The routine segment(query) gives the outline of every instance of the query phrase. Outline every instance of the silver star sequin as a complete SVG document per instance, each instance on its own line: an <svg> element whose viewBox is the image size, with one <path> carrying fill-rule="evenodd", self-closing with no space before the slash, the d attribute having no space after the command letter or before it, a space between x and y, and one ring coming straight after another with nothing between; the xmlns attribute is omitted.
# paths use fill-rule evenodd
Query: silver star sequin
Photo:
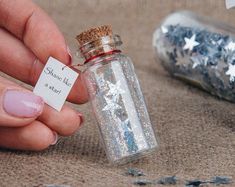
<svg viewBox="0 0 235 187"><path fill-rule="evenodd" d="M230 51L234 51L235 49L235 42L231 41L225 46L226 51L227 50Z"/></svg>
<svg viewBox="0 0 235 187"><path fill-rule="evenodd" d="M230 77L230 82L234 82L235 80L235 65L229 64L229 68L227 72L226 71L226 75L229 75Z"/></svg>
<svg viewBox="0 0 235 187"><path fill-rule="evenodd" d="M199 43L194 39L196 39L196 35L194 34L191 38L187 38L187 37L184 38L185 42L185 44L183 48L185 50L189 49L191 52L195 46L199 45Z"/></svg>
<svg viewBox="0 0 235 187"><path fill-rule="evenodd" d="M193 56L189 59L191 59L193 63L192 67L193 69L200 65L202 65L206 66L209 58L201 55L196 55L198 56Z"/></svg>
<svg viewBox="0 0 235 187"><path fill-rule="evenodd" d="M116 101L105 96L104 97L104 98L107 104L105 106L102 110L103 111L111 111L109 112L113 115L115 112L115 110L120 109L121 109L121 106L120 105L116 103Z"/></svg>
<svg viewBox="0 0 235 187"><path fill-rule="evenodd" d="M108 91L107 95L112 97L112 99L116 102L119 100L120 94L124 94L125 92L122 88L121 90L121 85L120 81L117 81L116 84L110 83L112 82L107 81L109 87L109 91Z"/></svg>

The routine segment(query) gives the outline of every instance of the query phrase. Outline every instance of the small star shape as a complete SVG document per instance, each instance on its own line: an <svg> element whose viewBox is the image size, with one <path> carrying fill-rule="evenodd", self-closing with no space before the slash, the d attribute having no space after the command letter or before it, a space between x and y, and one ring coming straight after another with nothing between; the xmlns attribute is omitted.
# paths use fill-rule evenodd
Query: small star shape
<svg viewBox="0 0 235 187"><path fill-rule="evenodd" d="M225 47L226 50L233 51L235 50L235 42L232 41L228 43Z"/></svg>
<svg viewBox="0 0 235 187"><path fill-rule="evenodd" d="M112 97L116 102L119 100L120 94L124 94L125 92L122 88L121 90L121 85L120 81L117 81L116 84L114 84L108 81L109 90L107 94L107 95Z"/></svg>
<svg viewBox="0 0 235 187"><path fill-rule="evenodd" d="M191 59L193 62L192 68L194 69L195 68L199 65L203 65L206 66L208 61L208 57L204 57L204 56L199 55L197 56L192 56Z"/></svg>
<svg viewBox="0 0 235 187"><path fill-rule="evenodd" d="M177 59L176 66L184 66L188 65L188 59L182 58L178 59L180 60Z"/></svg>
<svg viewBox="0 0 235 187"><path fill-rule="evenodd" d="M183 48L185 50L190 49L188 50L192 51L194 47L200 44L201 43L199 43L194 39L196 39L196 35L194 34L191 38L187 38L187 37L184 38L185 42L185 44Z"/></svg>
<svg viewBox="0 0 235 187"><path fill-rule="evenodd" d="M227 72L226 71L226 75L230 75L230 82L234 82L235 80L235 65L229 64L229 68Z"/></svg>
<svg viewBox="0 0 235 187"><path fill-rule="evenodd" d="M104 97L104 98L107 104L102 110L103 111L110 111L112 115L114 114L115 110L120 109L121 109L121 106L111 99L105 96Z"/></svg>
<svg viewBox="0 0 235 187"><path fill-rule="evenodd" d="M197 67L199 65L201 65L201 62L197 59L195 57L190 59L194 60L192 61L194 62L192 67L193 69Z"/></svg>

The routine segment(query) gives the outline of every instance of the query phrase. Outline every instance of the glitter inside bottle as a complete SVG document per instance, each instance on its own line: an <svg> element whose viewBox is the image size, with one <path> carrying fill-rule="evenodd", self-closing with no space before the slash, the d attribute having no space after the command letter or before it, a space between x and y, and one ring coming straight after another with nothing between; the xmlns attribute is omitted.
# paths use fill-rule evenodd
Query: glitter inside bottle
<svg viewBox="0 0 235 187"><path fill-rule="evenodd" d="M200 16L188 11L180 11L182 12L177 12L170 15L165 19L159 28L155 31L153 39L153 44L156 50L156 54L161 60L164 67L174 76L198 86L214 95L216 95L224 99L235 102L235 29L225 24Z"/></svg>
<svg viewBox="0 0 235 187"><path fill-rule="evenodd" d="M110 162L114 164L119 164L128 162L154 150L158 145L154 133L139 84L131 59L121 53L119 47L122 43L120 36L112 34L111 26L101 26L84 32L77 36L80 47L80 53L85 59L85 64L86 68L83 73L89 94L90 101L96 118L98 122L98 125L107 156Z"/></svg>

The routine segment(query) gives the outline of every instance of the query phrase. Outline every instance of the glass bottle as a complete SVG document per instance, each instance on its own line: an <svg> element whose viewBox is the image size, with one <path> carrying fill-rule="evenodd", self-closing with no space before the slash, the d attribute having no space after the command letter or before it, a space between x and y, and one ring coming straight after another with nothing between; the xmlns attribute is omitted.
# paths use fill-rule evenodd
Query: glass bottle
<svg viewBox="0 0 235 187"><path fill-rule="evenodd" d="M155 31L153 39L153 44L157 54L166 70L176 77L184 80L198 86L214 95L216 95L224 99L235 102L235 28L232 27L220 22L218 22L206 17L200 16L188 11L179 11L181 12L176 12L170 15L164 20L159 28Z"/></svg>
<svg viewBox="0 0 235 187"><path fill-rule="evenodd" d="M80 54L85 58L83 76L89 93L90 100L94 114L98 122L98 126L108 159L112 164L119 164L127 162L137 158L150 152L158 146L143 97L138 80L134 71L134 68L131 59L121 53L119 47L122 43L120 36L112 34L111 26L102 26L100 27L91 29L80 34L77 37L80 47Z"/></svg>

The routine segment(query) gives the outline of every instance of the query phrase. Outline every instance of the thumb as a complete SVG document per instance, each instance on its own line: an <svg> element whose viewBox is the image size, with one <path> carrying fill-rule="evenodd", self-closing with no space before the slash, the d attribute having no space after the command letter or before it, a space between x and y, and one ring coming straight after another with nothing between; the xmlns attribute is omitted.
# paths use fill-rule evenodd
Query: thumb
<svg viewBox="0 0 235 187"><path fill-rule="evenodd" d="M41 97L37 96L31 92L1 77L0 78L0 126L17 127L26 125L30 123L36 119L42 112L44 104L44 103Z"/></svg>

